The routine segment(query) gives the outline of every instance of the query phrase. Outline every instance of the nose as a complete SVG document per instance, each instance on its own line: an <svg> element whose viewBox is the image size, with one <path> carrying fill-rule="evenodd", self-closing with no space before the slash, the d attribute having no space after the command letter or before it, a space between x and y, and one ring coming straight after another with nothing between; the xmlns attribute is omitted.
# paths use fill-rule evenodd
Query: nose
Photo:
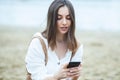
<svg viewBox="0 0 120 80"><path fill-rule="evenodd" d="M67 24L67 20L64 18L62 22L64 26L65 25Z"/></svg>

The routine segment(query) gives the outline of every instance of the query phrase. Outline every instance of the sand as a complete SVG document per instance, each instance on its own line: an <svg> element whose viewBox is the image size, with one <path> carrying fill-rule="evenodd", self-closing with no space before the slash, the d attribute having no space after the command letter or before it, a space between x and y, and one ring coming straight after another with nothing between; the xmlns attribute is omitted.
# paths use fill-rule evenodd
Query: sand
<svg viewBox="0 0 120 80"><path fill-rule="evenodd" d="M80 80L120 80L120 40L120 34L119 32L115 32L95 31L80 31L76 33L77 37L82 44L84 45L84 50L83 63L81 75ZM37 28L36 29L28 28L16 28L12 27L8 28L7 27L5 28L0 28L0 80L25 80L26 75L26 71L24 59L27 52L27 49L32 36L35 32L40 31L42 31Z"/></svg>

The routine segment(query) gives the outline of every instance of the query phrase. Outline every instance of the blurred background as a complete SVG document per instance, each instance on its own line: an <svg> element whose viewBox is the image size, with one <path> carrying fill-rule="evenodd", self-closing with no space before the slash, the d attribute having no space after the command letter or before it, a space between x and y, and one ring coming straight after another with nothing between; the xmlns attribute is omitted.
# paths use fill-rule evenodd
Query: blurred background
<svg viewBox="0 0 120 80"><path fill-rule="evenodd" d="M76 22L77 28L79 28L81 30L97 30L114 31L119 31L120 29L120 9L120 1L118 0L71 0L72 4L73 3L76 13ZM27 27L38 27L42 24L45 24L46 20L47 11L50 4L53 0L0 0L0 25L7 26L13 26L22 27L20 26Z"/></svg>
<svg viewBox="0 0 120 80"><path fill-rule="evenodd" d="M120 0L70 0L74 6L76 18L76 36L81 43L84 44L83 68L82 73L80 80L120 80L120 63L120 58L119 60L120 52L120 4ZM49 6L53 0L0 0L0 80L25 80L26 74L25 64L24 59L27 52L27 49L31 40L32 35L37 32L41 32L46 26L46 20L47 13Z"/></svg>

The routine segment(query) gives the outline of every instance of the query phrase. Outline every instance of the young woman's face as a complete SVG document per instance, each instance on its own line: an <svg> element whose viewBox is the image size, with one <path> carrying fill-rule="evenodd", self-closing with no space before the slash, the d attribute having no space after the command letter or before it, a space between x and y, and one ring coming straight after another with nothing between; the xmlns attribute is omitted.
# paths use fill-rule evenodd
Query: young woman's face
<svg viewBox="0 0 120 80"><path fill-rule="evenodd" d="M65 6L61 7L60 7L58 11L57 22L57 33L60 34L66 34L68 31L71 25L71 17L70 17L68 8Z"/></svg>

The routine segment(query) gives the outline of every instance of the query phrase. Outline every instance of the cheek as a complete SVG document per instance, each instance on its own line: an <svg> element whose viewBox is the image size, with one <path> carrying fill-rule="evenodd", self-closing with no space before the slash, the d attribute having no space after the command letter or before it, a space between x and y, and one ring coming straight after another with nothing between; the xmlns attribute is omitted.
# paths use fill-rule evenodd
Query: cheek
<svg viewBox="0 0 120 80"><path fill-rule="evenodd" d="M59 21L57 21L57 26L58 28L61 24L61 22Z"/></svg>
<svg viewBox="0 0 120 80"><path fill-rule="evenodd" d="M68 25L71 26L71 21L68 21Z"/></svg>

